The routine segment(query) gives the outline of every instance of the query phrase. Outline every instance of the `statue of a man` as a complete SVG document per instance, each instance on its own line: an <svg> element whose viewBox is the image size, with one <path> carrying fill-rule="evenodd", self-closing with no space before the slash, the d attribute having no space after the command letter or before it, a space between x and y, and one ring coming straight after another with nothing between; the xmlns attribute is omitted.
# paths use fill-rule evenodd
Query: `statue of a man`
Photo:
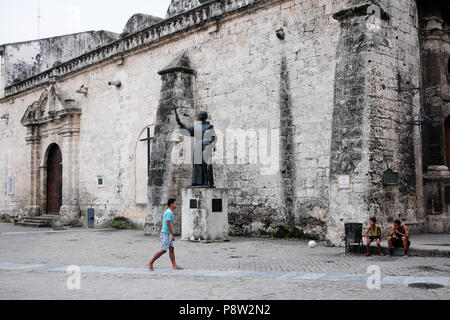
<svg viewBox="0 0 450 320"><path fill-rule="evenodd" d="M182 134L195 138L194 151L194 159L193 170L192 187L197 187L214 188L214 180L212 160L212 154L217 138L214 128L208 121L208 114L204 111L199 112L198 117L199 123L194 126L188 127L183 124L180 119L176 107L174 107L177 122L182 130L181 129Z"/></svg>

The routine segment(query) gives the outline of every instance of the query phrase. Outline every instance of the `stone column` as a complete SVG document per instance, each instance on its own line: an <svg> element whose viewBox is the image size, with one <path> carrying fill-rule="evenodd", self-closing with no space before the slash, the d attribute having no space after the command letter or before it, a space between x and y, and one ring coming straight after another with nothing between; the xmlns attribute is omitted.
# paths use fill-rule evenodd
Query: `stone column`
<svg viewBox="0 0 450 320"><path fill-rule="evenodd" d="M80 116L76 114L72 115L68 115L65 117L63 127L59 133L62 137L62 141L63 169L63 186L62 205L59 220L54 224L57 226L76 226L81 224L80 218L79 189L79 145L80 133L79 120Z"/></svg>
<svg viewBox="0 0 450 320"><path fill-rule="evenodd" d="M26 206L25 209L27 216L37 216L41 215L40 198L40 169L39 171L40 163L40 141L39 128L36 126L28 126L27 129L27 133L26 142L29 149L28 155L30 156L28 169L30 180L30 195L29 206Z"/></svg>
<svg viewBox="0 0 450 320"><path fill-rule="evenodd" d="M409 90L420 86L420 66L419 37L415 20L405 17L405 11L414 14L417 10L415 3L393 0L389 9L390 16L381 6L375 5L376 1L352 0L347 2L347 8L333 15L341 23L341 33L336 57L335 92L331 152L330 177L330 218L328 222L328 239L335 244L343 244L345 223L362 223L367 225L370 217L375 215L386 234L393 220L398 218L407 224L419 228L420 219L423 215L422 172L416 168L421 166L419 129L408 123L412 116L420 112L420 101L417 89ZM389 168L397 174L399 181L391 182L384 179Z"/></svg>
<svg viewBox="0 0 450 320"><path fill-rule="evenodd" d="M424 89L422 99L425 113L438 122L437 124L424 126L422 132L423 164L423 168L425 179L427 232L448 232L450 225L449 209L446 205L446 195L450 186L450 173L448 169L450 164L446 158L446 148L449 144L444 135L445 120L450 116L450 98L447 93L449 88L447 71L450 52L450 46L447 41L447 34L444 27L443 12L447 9L447 5L439 1L422 1L419 5L419 16L421 31L422 81Z"/></svg>
<svg viewBox="0 0 450 320"><path fill-rule="evenodd" d="M446 205L445 196L445 187L450 184L450 172L448 167L444 166L430 166L424 176L424 179L426 183L427 208L427 227L426 231L432 233L448 233L450 230L450 216L449 209Z"/></svg>
<svg viewBox="0 0 450 320"><path fill-rule="evenodd" d="M189 185L191 177L190 169L190 165L183 165L175 164L172 154L176 145L182 142L181 136L177 134L178 130L173 107L178 107L180 115L192 113L195 107L193 89L195 71L191 68L189 59L186 53L183 53L165 68L159 72L162 79L162 84L159 104L158 107L156 123L150 163L150 170L148 194L149 212L145 225L145 234L150 235L156 235L160 233L162 217L167 207L167 202L169 198L174 198L178 200L179 208L175 211L174 232L178 235L181 231L181 212L182 208L181 195L182 187Z"/></svg>
<svg viewBox="0 0 450 320"><path fill-rule="evenodd" d="M383 59L376 54L384 48L382 36L382 32L387 24L388 17L382 8L375 6L372 1L354 0L347 2L347 8L335 14L334 18L340 22L341 28L341 33L336 55L335 90L332 130L330 171L330 198L329 217L327 225L327 240L336 245L343 245L345 230L345 223L367 223L371 214L370 193L383 193L383 171L378 167L373 167L373 161L380 161L383 165L384 156L390 151L381 146L385 141L373 127L380 126L377 117L382 94L378 91L382 89L383 80L378 78L376 70L377 65L371 63L376 59ZM392 129L392 139L397 139L396 134ZM391 127L391 123L385 123L385 127ZM387 71L381 69L380 73ZM374 147L377 142L379 147Z"/></svg>
<svg viewBox="0 0 450 320"><path fill-rule="evenodd" d="M423 95L423 103L426 114L435 120L439 121L439 125L428 126L424 126L423 131L423 167L425 172L429 166L440 166L445 165L445 153L444 124L447 115L444 113L443 88L443 78L445 84L447 81L447 77L446 73L448 57L450 52L444 49L449 46L445 43L445 33L443 30L443 23L440 10L436 10L438 5L432 2L423 6L420 16L422 27L422 40L421 38L423 76L422 80L424 88Z"/></svg>

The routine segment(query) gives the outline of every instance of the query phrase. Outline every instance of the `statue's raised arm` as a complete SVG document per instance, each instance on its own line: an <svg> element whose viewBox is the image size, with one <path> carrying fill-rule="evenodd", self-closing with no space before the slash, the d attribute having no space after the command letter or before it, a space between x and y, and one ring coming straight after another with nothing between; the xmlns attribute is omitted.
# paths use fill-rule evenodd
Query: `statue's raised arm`
<svg viewBox="0 0 450 320"><path fill-rule="evenodd" d="M217 137L213 127L208 120L208 113L204 111L200 111L198 114L198 122L195 126L189 127L183 124L181 121L177 111L177 107L174 106L176 120L181 130L180 130L183 135L195 137L194 146L193 173L192 187L201 187L214 188L214 180L212 159L212 155L217 139Z"/></svg>
<svg viewBox="0 0 450 320"><path fill-rule="evenodd" d="M178 107L174 106L173 108L174 108L176 119L177 122L180 127L181 131L182 134L184 135L193 137L194 135L194 127L188 127L182 123L180 119L177 111Z"/></svg>

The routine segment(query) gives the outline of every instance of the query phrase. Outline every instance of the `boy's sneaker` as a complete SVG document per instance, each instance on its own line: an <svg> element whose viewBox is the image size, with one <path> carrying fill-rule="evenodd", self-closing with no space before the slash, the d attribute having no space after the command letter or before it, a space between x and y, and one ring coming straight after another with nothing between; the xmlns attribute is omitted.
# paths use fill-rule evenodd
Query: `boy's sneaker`
<svg viewBox="0 0 450 320"><path fill-rule="evenodd" d="M147 271L153 271L151 272L155 271L153 267L152 269L149 265L146 265L145 268Z"/></svg>

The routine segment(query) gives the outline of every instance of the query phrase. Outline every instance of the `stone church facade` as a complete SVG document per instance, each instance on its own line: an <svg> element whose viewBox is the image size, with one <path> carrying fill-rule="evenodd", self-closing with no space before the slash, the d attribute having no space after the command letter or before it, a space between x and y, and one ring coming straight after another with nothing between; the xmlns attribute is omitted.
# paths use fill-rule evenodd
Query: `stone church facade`
<svg viewBox="0 0 450 320"><path fill-rule="evenodd" d="M215 181L217 187L229 189L230 234L249 235L270 232L281 226L292 225L338 245L343 241L344 224L348 222L366 223L369 217L376 216L385 229L395 219L400 218L416 232L449 232L450 176L450 68L449 8L445 1L399 0L173 0L164 19L144 14L132 16L121 35L103 31L91 32L0 46L1 67L0 99L0 215L4 218L56 215L59 225L86 225L88 209L94 209L96 226L102 226L116 217L128 218L151 235L157 233L165 203L169 197L181 198L181 188L189 185L191 178L190 152L185 140L177 129L173 107L178 107L184 123L192 123L198 110L206 110L219 137L215 152ZM180 233L180 209L175 214L176 231Z"/></svg>

